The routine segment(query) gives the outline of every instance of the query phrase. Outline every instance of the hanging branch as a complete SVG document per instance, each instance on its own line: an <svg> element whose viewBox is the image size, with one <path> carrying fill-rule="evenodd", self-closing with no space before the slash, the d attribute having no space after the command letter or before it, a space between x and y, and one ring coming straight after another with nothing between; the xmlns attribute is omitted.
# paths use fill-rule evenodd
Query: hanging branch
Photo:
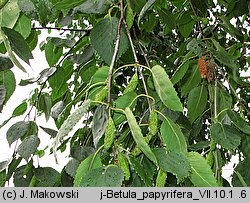
<svg viewBox="0 0 250 203"><path fill-rule="evenodd" d="M31 107L29 111L25 117L24 120L28 117L26 116L29 116L34 107L37 106L38 102L39 99L42 93L43 89L44 89L46 84L49 79L53 74L51 75L44 81L40 90L38 94L35 99L34 103ZM90 32L90 29L89 31L78 39L78 40L69 50L61 59L57 64L55 67L58 68L60 65L66 58L70 53L71 55L72 50L77 46L86 35L86 34ZM34 119L35 121L35 116Z"/></svg>
<svg viewBox="0 0 250 203"><path fill-rule="evenodd" d="M121 15L118 23L117 34L116 40L115 42L115 46L111 62L109 69L108 78L107 89L108 87L108 97L107 101L110 105L111 97L111 81L114 65L118 52L120 39L121 35L121 26L124 14L123 13L123 2L122 0L120 1L120 5Z"/></svg>

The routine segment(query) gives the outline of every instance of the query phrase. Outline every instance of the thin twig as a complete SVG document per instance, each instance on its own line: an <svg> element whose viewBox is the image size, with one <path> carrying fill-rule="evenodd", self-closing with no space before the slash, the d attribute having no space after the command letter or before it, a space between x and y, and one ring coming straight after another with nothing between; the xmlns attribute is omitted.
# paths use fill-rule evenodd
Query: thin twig
<svg viewBox="0 0 250 203"><path fill-rule="evenodd" d="M83 32L87 32L91 30L92 28L92 27L84 29L78 29L66 28L52 27L34 27L30 29L35 30L51 30L66 31L70 31Z"/></svg>
<svg viewBox="0 0 250 203"><path fill-rule="evenodd" d="M144 90L146 95L149 95L147 87L144 76L142 70L141 66L140 68L139 66L139 74L143 84ZM150 65L145 53L143 49L140 44L139 39L138 39L136 34L135 29L133 29L134 33L134 35L139 45L139 47L143 55L145 60L148 67L149 69L150 67ZM147 96L147 100L149 107L150 113L152 110L151 103L149 98Z"/></svg>
<svg viewBox="0 0 250 203"><path fill-rule="evenodd" d="M111 62L109 70L108 79L107 87L108 89L108 98L107 100L110 105L111 97L111 84L112 74L114 66L114 65L117 55L118 52L120 39L121 35L120 30L121 32L121 26L124 14L123 13L123 1L121 0L120 3L121 16L118 23L117 34L116 40L115 42L115 46Z"/></svg>

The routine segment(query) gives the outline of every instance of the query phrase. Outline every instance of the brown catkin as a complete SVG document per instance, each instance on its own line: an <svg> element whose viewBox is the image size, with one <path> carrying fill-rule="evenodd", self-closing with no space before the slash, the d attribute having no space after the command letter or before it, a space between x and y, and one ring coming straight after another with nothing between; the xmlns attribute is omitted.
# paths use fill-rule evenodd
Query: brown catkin
<svg viewBox="0 0 250 203"><path fill-rule="evenodd" d="M214 79L215 69L214 71L214 66L210 61L206 61L206 65L207 79L209 82L213 80Z"/></svg>
<svg viewBox="0 0 250 203"><path fill-rule="evenodd" d="M202 78L206 78L207 74L206 65L206 63L202 55L198 60L198 66L200 73L200 74Z"/></svg>

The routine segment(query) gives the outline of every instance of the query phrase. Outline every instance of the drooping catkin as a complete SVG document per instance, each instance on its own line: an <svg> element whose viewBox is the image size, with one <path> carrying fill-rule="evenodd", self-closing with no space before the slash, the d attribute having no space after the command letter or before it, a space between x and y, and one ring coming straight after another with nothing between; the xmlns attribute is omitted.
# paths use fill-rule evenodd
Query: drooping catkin
<svg viewBox="0 0 250 203"><path fill-rule="evenodd" d="M206 63L202 55L198 60L198 66L200 73L200 74L202 78L206 78L207 74L206 65Z"/></svg>

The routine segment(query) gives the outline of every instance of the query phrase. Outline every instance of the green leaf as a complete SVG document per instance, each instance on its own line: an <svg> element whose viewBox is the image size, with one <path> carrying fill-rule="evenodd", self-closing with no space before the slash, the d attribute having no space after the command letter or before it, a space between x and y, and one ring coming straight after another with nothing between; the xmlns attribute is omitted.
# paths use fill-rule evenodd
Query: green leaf
<svg viewBox="0 0 250 203"><path fill-rule="evenodd" d="M11 60L18 68L24 72L26 72L25 68L22 65L16 58L12 50L10 42L7 37L1 29L0 30L0 39L2 39L4 43L4 45L8 53Z"/></svg>
<svg viewBox="0 0 250 203"><path fill-rule="evenodd" d="M177 26L176 25L175 19L171 12L166 9L162 8L160 8L158 12L159 16L160 19L162 23L172 30L173 29Z"/></svg>
<svg viewBox="0 0 250 203"><path fill-rule="evenodd" d="M140 22L143 17L145 14L149 9L155 2L157 0L148 0L147 2L143 7L140 12L138 19L138 27L140 27L139 24L140 26Z"/></svg>
<svg viewBox="0 0 250 203"><path fill-rule="evenodd" d="M146 187L152 187L153 184L151 180L150 180L148 175L147 174L145 169L135 157L131 155L129 155L129 161L131 166L141 179L144 183Z"/></svg>
<svg viewBox="0 0 250 203"><path fill-rule="evenodd" d="M109 149L113 144L115 136L116 130L116 128L113 120L111 116L110 116L106 126L105 132L104 143L104 147L105 149Z"/></svg>
<svg viewBox="0 0 250 203"><path fill-rule="evenodd" d="M173 85L177 83L183 78L187 71L189 67L189 61L185 61L187 62L182 63L177 69L174 73L171 79L171 81L173 84Z"/></svg>
<svg viewBox="0 0 250 203"><path fill-rule="evenodd" d="M242 133L232 126L223 124L221 123L216 123L211 126L211 135L215 142L221 145L227 149L229 150L233 150L240 145L241 141L241 136L240 136Z"/></svg>
<svg viewBox="0 0 250 203"><path fill-rule="evenodd" d="M90 37L91 44L93 47L102 58L108 65L110 65L114 51L115 45L115 43L117 36L118 23L119 19L114 17L110 17L112 18L105 18L98 22L94 27L91 32ZM120 57L127 49L129 45L129 43L125 32L123 28L122 27L120 34L121 35L120 40L119 47L116 59L121 58Z"/></svg>
<svg viewBox="0 0 250 203"><path fill-rule="evenodd" d="M114 101L116 108L121 109L126 109L124 108L131 106L129 107L134 108L136 102L133 102L137 95L135 92L128 92L128 93L121 96L117 98L118 99ZM113 118L115 125L118 125L122 123L126 118L126 116L122 113L120 111L116 111L118 112L115 112Z"/></svg>
<svg viewBox="0 0 250 203"><path fill-rule="evenodd" d="M72 146L70 150L70 154L72 157L73 158L77 159L78 161L82 161L88 157L95 152L94 148L89 146L82 146L74 145L76 146Z"/></svg>
<svg viewBox="0 0 250 203"><path fill-rule="evenodd" d="M24 13L29 16L36 15L36 9L34 3L33 4L32 0L18 0L18 5L20 10Z"/></svg>
<svg viewBox="0 0 250 203"><path fill-rule="evenodd" d="M172 110L181 112L183 111L183 107L178 96L177 97L177 93L174 88L172 83L169 78L167 74L161 66L157 65L152 68L152 72L154 84L157 92L161 100L165 105L167 107Z"/></svg>
<svg viewBox="0 0 250 203"><path fill-rule="evenodd" d="M6 97L6 90L5 86L1 85L0 86L0 113L1 111Z"/></svg>
<svg viewBox="0 0 250 203"><path fill-rule="evenodd" d="M12 62L9 57L8 57L4 55L3 56L0 52L0 71L2 71L10 69L14 66Z"/></svg>
<svg viewBox="0 0 250 203"><path fill-rule="evenodd" d="M101 14L105 12L109 8L109 4L110 4L108 1L104 0L92 1L94 0L85 0L85 2L78 6L74 8L75 12L78 12L88 14L96 14L101 13Z"/></svg>
<svg viewBox="0 0 250 203"><path fill-rule="evenodd" d="M223 64L231 68L236 70L238 69L235 63L233 62L232 58L233 57L229 55L220 44L216 40L212 39L211 39L213 43L217 50L218 51L213 52L214 55L217 60Z"/></svg>
<svg viewBox="0 0 250 203"><path fill-rule="evenodd" d="M52 107L51 112L51 117L55 119L57 119L62 112L65 108L65 105L63 101L60 101L58 102Z"/></svg>
<svg viewBox="0 0 250 203"><path fill-rule="evenodd" d="M233 175L232 184L235 187L249 187L250 185L250 169L249 165L250 161L250 157L246 157L243 161L240 162L234 170L235 171Z"/></svg>
<svg viewBox="0 0 250 203"><path fill-rule="evenodd" d="M37 149L37 147L38 147L40 143L40 139L35 135L31 135L31 136L26 137L19 146L17 150L17 153L27 161L28 161L28 160L32 154L34 154Z"/></svg>
<svg viewBox="0 0 250 203"><path fill-rule="evenodd" d="M45 56L48 63L50 67L54 66L58 61L62 55L63 53L63 47L58 47L54 45L51 41L52 40L49 40L45 47Z"/></svg>
<svg viewBox="0 0 250 203"><path fill-rule="evenodd" d="M1 172L8 167L8 166L10 162L11 161L4 161L0 162L0 172Z"/></svg>
<svg viewBox="0 0 250 203"><path fill-rule="evenodd" d="M59 10L66 9L71 9L84 3L86 0L63 0L55 4L55 8Z"/></svg>
<svg viewBox="0 0 250 203"><path fill-rule="evenodd" d="M127 9L126 10L126 21L129 31L133 25L134 21L134 14L132 8L128 5Z"/></svg>
<svg viewBox="0 0 250 203"><path fill-rule="evenodd" d="M66 173L70 175L72 177L74 177L76 175L76 171L79 166L80 163L81 162L75 159L71 159L65 167L65 169Z"/></svg>
<svg viewBox="0 0 250 203"><path fill-rule="evenodd" d="M197 63L193 63L195 62L191 63L190 62L190 66L185 76L181 81L181 94L184 95L185 95L191 91L191 90L199 85L201 81L201 77L199 71Z"/></svg>
<svg viewBox="0 0 250 203"><path fill-rule="evenodd" d="M163 142L166 146L166 147L169 152L172 151L186 152L187 150L187 146L185 138L179 126L171 120L166 117L163 118L165 118L162 124L160 129L161 135Z"/></svg>
<svg viewBox="0 0 250 203"><path fill-rule="evenodd" d="M7 140L10 146L13 142L14 142L20 138L24 137L29 130L30 128L30 124L31 126L30 122L20 121L14 124L8 129L7 133L6 137L7 135Z"/></svg>
<svg viewBox="0 0 250 203"><path fill-rule="evenodd" d="M90 46L86 46L88 47L85 47L83 52L79 54L73 54L68 57L67 56L67 60L68 60L74 63L80 64L85 63L91 59L94 53L94 49Z"/></svg>
<svg viewBox="0 0 250 203"><path fill-rule="evenodd" d="M218 185L212 171L205 158L202 157L199 153L195 152L190 152L186 154L189 161L191 168L191 175L190 179L193 184L198 187L218 187Z"/></svg>
<svg viewBox="0 0 250 203"><path fill-rule="evenodd" d="M187 158L184 153L180 152L176 151L178 152L173 151L168 153L166 153L166 150L162 148L156 148L158 149L154 149L154 152L159 164L160 169L166 172L169 172L177 176L178 181L180 181L182 180L189 175L190 167L189 162Z"/></svg>
<svg viewBox="0 0 250 203"><path fill-rule="evenodd" d="M27 104L28 103L24 102L23 103L16 107L13 112L12 115L13 117L23 115L27 109Z"/></svg>
<svg viewBox="0 0 250 203"><path fill-rule="evenodd" d="M46 128L41 126L39 127L45 132L51 136L51 138L55 138L58 132L59 131L54 130L50 128Z"/></svg>
<svg viewBox="0 0 250 203"><path fill-rule="evenodd" d="M30 59L33 59L33 56L28 45L21 34L20 34L14 30L7 28L2 28L3 31L8 38L11 47L14 52L24 61L28 64Z"/></svg>
<svg viewBox="0 0 250 203"><path fill-rule="evenodd" d="M60 174L54 169L50 167L40 167L35 169L34 174L38 181L39 181L37 185L35 186L40 187L53 187L58 180L60 176Z"/></svg>
<svg viewBox="0 0 250 203"><path fill-rule="evenodd" d="M56 153L57 147L60 142L60 140L64 137L68 135L68 134L73 128L80 120L84 115L87 111L90 105L90 100L86 100L83 104L68 117L63 123L58 132L56 136L55 141L53 145L53 149L54 153Z"/></svg>
<svg viewBox="0 0 250 203"><path fill-rule="evenodd" d="M156 158L151 149L146 142L143 136L140 128L136 121L136 120L132 112L129 107L126 107L125 110L125 114L127 118L128 123L133 137L136 143L138 148L152 161L156 164L157 164L157 162Z"/></svg>
<svg viewBox="0 0 250 203"><path fill-rule="evenodd" d="M226 112L232 121L232 122L238 129L247 134L250 135L250 124L245 121L239 114L240 113L237 113L231 110L227 110Z"/></svg>
<svg viewBox="0 0 250 203"><path fill-rule="evenodd" d="M2 83L6 91L5 100L4 99L4 104L8 103L7 102L13 94L16 88L16 81L15 76L13 72L9 70L5 70L7 71L1 71L0 74L0 84Z"/></svg>
<svg viewBox="0 0 250 203"><path fill-rule="evenodd" d="M28 187L33 176L33 170L30 170L25 174L26 165L24 165L20 167L16 169L15 168L15 172L13 178L13 182L16 188L17 187Z"/></svg>
<svg viewBox="0 0 250 203"><path fill-rule="evenodd" d="M167 175L167 174L164 170L160 169L158 172L156 179L156 183L155 186L158 187L164 187L166 183Z"/></svg>
<svg viewBox="0 0 250 203"><path fill-rule="evenodd" d="M17 0L10 0L4 4L2 8L0 8L0 27L4 27L13 28L17 20L18 20L20 11L17 2L19 1Z"/></svg>
<svg viewBox="0 0 250 203"><path fill-rule="evenodd" d="M16 31L20 33L23 37L25 39L30 35L31 31L31 19L27 16L23 14L23 15L20 16L14 28L15 30Z"/></svg>
<svg viewBox="0 0 250 203"><path fill-rule="evenodd" d="M82 181L80 185L78 186L85 187L120 187L124 178L124 174L123 171L116 166L114 165L109 165L106 167L102 167L94 169L90 171L84 176Z"/></svg>
<svg viewBox="0 0 250 203"><path fill-rule="evenodd" d="M52 106L52 103L50 95L47 93L43 94L39 97L39 103L38 103L40 110L42 110L45 114L46 121L50 120L49 119Z"/></svg>
<svg viewBox="0 0 250 203"><path fill-rule="evenodd" d="M105 105L99 105L96 110L93 116L93 123L92 128L93 138L94 146L97 147L99 141L105 132L106 127L108 120L108 113Z"/></svg>
<svg viewBox="0 0 250 203"><path fill-rule="evenodd" d="M81 163L77 169L74 181L74 187L78 187L82 184L84 179L83 179L86 174L90 171L97 168L101 167L102 165L101 159L99 155L92 154L87 158L81 162Z"/></svg>
<svg viewBox="0 0 250 203"><path fill-rule="evenodd" d="M187 104L188 112L190 119L191 123L192 123L199 117L200 117L206 108L207 104L207 96L208 94L207 87L204 85L200 86L199 86L190 91L188 98Z"/></svg>
<svg viewBox="0 0 250 203"><path fill-rule="evenodd" d="M182 36L186 38L189 37L189 36L193 30L194 24L195 26L195 21L192 19L191 14L192 16L192 11L186 11L188 12L183 12L183 13L180 18L179 21L179 30Z"/></svg>

